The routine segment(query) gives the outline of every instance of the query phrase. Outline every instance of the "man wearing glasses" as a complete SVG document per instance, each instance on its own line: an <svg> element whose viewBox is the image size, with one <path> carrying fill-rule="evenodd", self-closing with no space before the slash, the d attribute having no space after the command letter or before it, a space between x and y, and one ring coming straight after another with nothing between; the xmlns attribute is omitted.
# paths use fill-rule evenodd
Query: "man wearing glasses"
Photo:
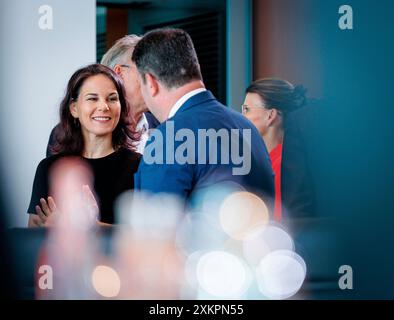
<svg viewBox="0 0 394 320"><path fill-rule="evenodd" d="M131 108L134 119L137 123L136 128L137 131L141 132L141 138L139 143L137 146L137 152L143 154L144 148L149 135L149 129L155 128L159 123L153 115L149 111L141 94L137 70L135 65L131 59L135 46L141 38L135 35L127 35L116 42L113 47L111 47L103 57L101 63L111 68L121 77L124 82L126 93L126 97Z"/></svg>

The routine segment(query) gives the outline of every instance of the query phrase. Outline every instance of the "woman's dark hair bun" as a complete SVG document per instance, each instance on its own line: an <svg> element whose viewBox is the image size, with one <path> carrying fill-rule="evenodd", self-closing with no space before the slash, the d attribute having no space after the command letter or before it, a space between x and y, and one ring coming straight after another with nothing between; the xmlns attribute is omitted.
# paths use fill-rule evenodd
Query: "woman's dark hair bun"
<svg viewBox="0 0 394 320"><path fill-rule="evenodd" d="M267 78L254 81L246 90L246 93L255 93L259 95L262 101L267 108L275 108L281 111L284 116L306 105L307 101L306 94L306 89L301 85L294 86L288 81L277 78Z"/></svg>
<svg viewBox="0 0 394 320"><path fill-rule="evenodd" d="M305 106L307 102L306 94L307 90L307 89L302 86L302 85L298 85L294 87L293 92L293 106L292 111L296 110Z"/></svg>

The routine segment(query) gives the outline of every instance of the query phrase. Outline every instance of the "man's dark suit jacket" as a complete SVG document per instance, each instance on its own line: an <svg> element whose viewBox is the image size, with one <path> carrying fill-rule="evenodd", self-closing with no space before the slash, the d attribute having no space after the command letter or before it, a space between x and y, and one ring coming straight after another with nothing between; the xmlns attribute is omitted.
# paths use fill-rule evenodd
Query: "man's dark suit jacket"
<svg viewBox="0 0 394 320"><path fill-rule="evenodd" d="M264 143L257 130L250 121L240 114L220 104L209 91L204 91L193 96L184 103L174 116L166 121L156 128L163 138L163 150L159 151L165 163L151 163L150 156L154 155L154 145L156 138L156 134L152 133L151 138L147 143L139 169L135 176L135 188L154 193L162 192L176 194L182 199L186 200L197 190L223 183L231 183L241 187L241 189L252 192L267 199L274 197L274 188L273 173L269 157ZM166 152L177 155L178 147L186 147L185 141L190 141L183 136L174 139L168 136L173 124L175 134L182 129L187 129L196 140L194 152L191 156L192 160L185 164L181 164L174 160L172 164L166 162ZM221 132L225 131L231 138L231 130L239 131L240 139L232 138L231 143L217 138L217 148L211 145L211 150L207 145L204 159L205 163L198 162L199 144L202 140L197 138L200 131L209 129ZM243 146L244 142L250 155L250 171L244 175L234 175L233 168L242 167L231 158L230 147L236 153L236 146L240 148L239 154L242 155ZM250 131L251 141L247 143L244 132L245 128ZM226 164L219 159L225 159L227 153L230 161ZM169 142L174 145L173 150L167 151ZM212 163L215 155L218 159L218 164ZM221 147L224 147L224 155L221 154Z"/></svg>

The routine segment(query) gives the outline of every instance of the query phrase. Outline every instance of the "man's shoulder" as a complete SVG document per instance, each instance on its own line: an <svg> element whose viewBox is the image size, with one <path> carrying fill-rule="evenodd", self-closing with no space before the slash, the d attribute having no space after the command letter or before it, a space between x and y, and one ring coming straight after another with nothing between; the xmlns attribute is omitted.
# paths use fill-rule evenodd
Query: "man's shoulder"
<svg viewBox="0 0 394 320"><path fill-rule="evenodd" d="M169 121L173 121L173 125L176 129L187 128L192 130L197 129L212 128L221 129L219 128L230 129L252 129L254 132L254 127L252 123L240 113L222 104L216 100L212 100L194 106L177 114L175 117L164 123L159 127L164 131L165 131Z"/></svg>
<svg viewBox="0 0 394 320"><path fill-rule="evenodd" d="M203 118L209 120L218 119L212 116L217 116L233 117L235 112L230 110L230 108L224 105L216 99L208 99L210 100L205 100L195 104L186 109L179 111L174 118L175 121L198 121L198 119Z"/></svg>

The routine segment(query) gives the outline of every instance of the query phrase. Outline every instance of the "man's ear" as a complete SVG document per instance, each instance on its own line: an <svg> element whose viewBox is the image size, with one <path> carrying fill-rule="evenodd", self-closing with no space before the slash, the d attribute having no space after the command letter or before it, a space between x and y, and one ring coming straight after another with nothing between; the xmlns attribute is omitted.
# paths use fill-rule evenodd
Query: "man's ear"
<svg viewBox="0 0 394 320"><path fill-rule="evenodd" d="M78 118L78 114L76 104L75 102L72 102L69 107L71 115L75 118Z"/></svg>
<svg viewBox="0 0 394 320"><path fill-rule="evenodd" d="M123 79L122 76L121 70L122 70L120 65L116 64L113 69L114 72Z"/></svg>
<svg viewBox="0 0 394 320"><path fill-rule="evenodd" d="M143 76L145 76L145 80L147 84L147 86L151 96L153 97L157 95L159 91L159 85L158 81L155 77L155 76L149 73L147 73Z"/></svg>

